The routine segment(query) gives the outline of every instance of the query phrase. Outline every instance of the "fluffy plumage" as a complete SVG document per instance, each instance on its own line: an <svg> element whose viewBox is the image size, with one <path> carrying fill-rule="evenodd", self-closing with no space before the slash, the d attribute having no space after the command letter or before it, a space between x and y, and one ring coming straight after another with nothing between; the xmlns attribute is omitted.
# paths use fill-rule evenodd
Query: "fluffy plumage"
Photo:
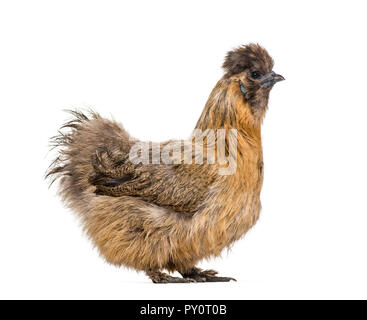
<svg viewBox="0 0 367 320"><path fill-rule="evenodd" d="M263 177L263 167L261 137L261 122L266 108L269 89L249 75L254 68L265 74L271 72L272 60L266 51L258 45L249 45L228 53L224 66L227 72L212 91L201 116L196 125L196 129L225 129L228 134L230 129L237 129L237 145L226 140L226 153L231 160L236 162L237 170L231 175L218 175L221 164L208 164L205 152L195 153L192 158L203 157L205 164L133 164L129 158L129 152L137 140L132 139L120 124L103 118L93 111L88 115L72 110L73 119L62 126L65 131L52 139L53 145L59 148L59 156L50 166L47 176L54 179L60 178L59 192L63 200L80 218L86 232L101 254L108 262L144 271L155 282L228 281L233 278L216 277L214 270L204 271L194 267L200 260L218 255L246 233L257 221L260 211L260 194ZM161 272L163 269L180 272L184 278L175 278ZM240 84L246 85L247 91L245 96L240 89ZM209 146L207 140L203 151ZM162 149L168 142L159 145Z"/></svg>
<svg viewBox="0 0 367 320"><path fill-rule="evenodd" d="M271 57L264 48L257 44L250 44L245 46L241 46L227 53L223 66L226 72L226 77L230 77L236 74L239 74L247 69L251 69L259 71L263 73L269 72L273 68L274 62Z"/></svg>

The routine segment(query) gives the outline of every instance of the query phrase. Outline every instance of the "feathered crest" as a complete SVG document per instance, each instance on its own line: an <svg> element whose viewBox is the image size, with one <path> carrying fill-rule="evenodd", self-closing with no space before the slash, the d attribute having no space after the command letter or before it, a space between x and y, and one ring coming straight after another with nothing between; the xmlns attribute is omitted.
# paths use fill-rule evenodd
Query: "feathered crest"
<svg viewBox="0 0 367 320"><path fill-rule="evenodd" d="M239 47L227 53L225 60L222 66L226 72L226 76L229 77L242 72L247 69L253 68L263 73L267 73L271 71L274 63L273 60L266 50L258 44L251 43L247 45Z"/></svg>

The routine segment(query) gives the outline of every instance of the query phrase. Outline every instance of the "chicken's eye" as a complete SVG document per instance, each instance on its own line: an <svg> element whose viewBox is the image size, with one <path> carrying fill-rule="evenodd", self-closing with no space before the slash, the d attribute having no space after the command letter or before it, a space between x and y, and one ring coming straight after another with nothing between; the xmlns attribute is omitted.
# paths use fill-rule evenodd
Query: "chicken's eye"
<svg viewBox="0 0 367 320"><path fill-rule="evenodd" d="M255 71L251 73L251 77L254 79L259 79L262 75L260 72L256 71Z"/></svg>

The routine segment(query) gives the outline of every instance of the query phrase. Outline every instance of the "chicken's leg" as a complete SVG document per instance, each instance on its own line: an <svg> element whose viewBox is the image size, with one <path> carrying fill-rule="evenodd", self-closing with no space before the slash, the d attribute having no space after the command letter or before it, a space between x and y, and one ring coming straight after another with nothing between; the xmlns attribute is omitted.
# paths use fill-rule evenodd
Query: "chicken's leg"
<svg viewBox="0 0 367 320"><path fill-rule="evenodd" d="M187 283L196 282L196 280L189 277L183 277L185 278L178 277L174 277L162 272L158 271L146 271L147 276L151 279L153 283Z"/></svg>
<svg viewBox="0 0 367 320"><path fill-rule="evenodd" d="M185 272L180 272L184 279L193 279L197 282L222 282L237 281L236 279L229 277L220 277L216 276L217 272L214 270L203 270L199 268L195 267Z"/></svg>

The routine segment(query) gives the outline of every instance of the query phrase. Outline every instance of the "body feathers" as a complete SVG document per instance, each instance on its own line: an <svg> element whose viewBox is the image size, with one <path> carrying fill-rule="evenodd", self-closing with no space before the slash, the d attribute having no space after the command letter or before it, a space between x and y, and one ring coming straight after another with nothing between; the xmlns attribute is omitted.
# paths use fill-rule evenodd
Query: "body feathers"
<svg viewBox="0 0 367 320"><path fill-rule="evenodd" d="M218 175L219 164L209 164L204 153L194 153L192 158L204 157L204 164L134 164L129 159L129 153L137 140L131 138L121 125L92 112L88 115L72 111L73 119L63 126L65 131L53 139L54 145L59 147L59 155L48 171L48 177L59 178L59 193L64 201L80 218L86 232L103 257L110 263L145 271L166 269L172 271L184 272L193 268L200 260L218 255L246 233L258 219L261 207L260 194L263 177L263 165L261 139L261 120L241 91L239 74L231 75L235 71L241 71L238 62L217 84L211 93L196 127L201 130L212 129L237 130L237 143L235 147L226 141L226 155L236 161L236 171L229 175Z"/></svg>

